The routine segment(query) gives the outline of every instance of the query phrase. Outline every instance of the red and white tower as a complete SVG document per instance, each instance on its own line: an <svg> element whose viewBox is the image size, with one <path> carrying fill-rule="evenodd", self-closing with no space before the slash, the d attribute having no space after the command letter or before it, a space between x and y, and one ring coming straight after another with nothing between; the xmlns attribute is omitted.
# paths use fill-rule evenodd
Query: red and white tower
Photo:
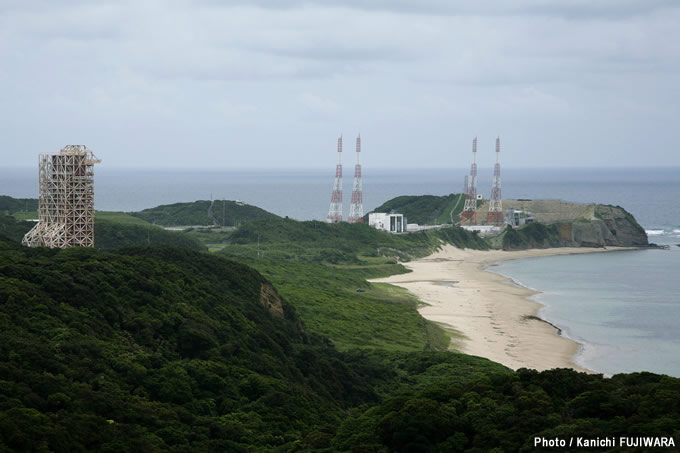
<svg viewBox="0 0 680 453"><path fill-rule="evenodd" d="M341 162L342 144L342 136L338 138L338 146L337 150L338 154L338 162L336 166L336 174L330 204L328 215L326 219L327 223L336 223L342 221L342 166Z"/></svg>
<svg viewBox="0 0 680 453"><path fill-rule="evenodd" d="M350 223L360 222L363 223L363 204L362 181L360 158L361 146L361 139L359 134L356 140L356 154L357 162L355 166L355 172L353 184L352 196L348 221Z"/></svg>
<svg viewBox="0 0 680 453"><path fill-rule="evenodd" d="M477 146L477 137L473 138L472 153L472 163L469 178L466 178L466 195L464 207L461 213L461 223L477 224L477 190L476 186L477 170L476 160Z"/></svg>
<svg viewBox="0 0 680 453"><path fill-rule="evenodd" d="M499 160L500 152L500 139L496 138L496 161L494 169L494 174L490 200L489 202L488 217L488 223L494 225L501 225L503 222L503 216L501 192L501 187L500 164Z"/></svg>

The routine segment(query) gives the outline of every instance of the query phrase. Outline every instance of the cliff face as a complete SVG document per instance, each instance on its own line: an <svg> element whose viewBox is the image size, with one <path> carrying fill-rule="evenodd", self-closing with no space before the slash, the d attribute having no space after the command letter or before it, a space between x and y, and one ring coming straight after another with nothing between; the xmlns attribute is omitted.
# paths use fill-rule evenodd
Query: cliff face
<svg viewBox="0 0 680 453"><path fill-rule="evenodd" d="M542 228L530 227L517 229L510 234L506 232L503 241L503 249L510 250L533 248L545 248L558 246L569 247L613 247L648 246L648 239L646 233L630 213L618 206L594 205L589 212L590 216L571 221L564 221L547 225Z"/></svg>
<svg viewBox="0 0 680 453"><path fill-rule="evenodd" d="M572 222L572 236L569 242L575 246L648 246L648 239L644 230L631 215L622 208L613 206L597 205L594 211L594 219L589 222Z"/></svg>

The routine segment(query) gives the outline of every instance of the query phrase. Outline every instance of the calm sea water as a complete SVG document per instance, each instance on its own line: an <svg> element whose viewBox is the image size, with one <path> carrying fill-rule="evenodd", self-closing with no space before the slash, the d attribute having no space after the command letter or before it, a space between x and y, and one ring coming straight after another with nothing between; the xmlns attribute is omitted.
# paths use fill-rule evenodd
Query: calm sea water
<svg viewBox="0 0 680 453"><path fill-rule="evenodd" d="M536 297L544 306L540 315L562 328L565 334L585 344L577 362L588 368L609 374L645 370L680 376L680 246L680 197L680 168L618 169L503 169L503 197L508 198L559 199L582 203L596 202L623 206L635 216L648 232L650 241L673 246L670 251L652 250L524 259L502 263L493 269L521 284L542 291ZM326 218L335 169L295 171L289 170L216 171L138 170L111 169L102 165L96 169L96 205L98 209L132 211L169 203L211 198L241 200L281 215L303 220ZM440 195L461 191L465 169L379 170L364 167L364 204L366 213L394 196L428 194ZM17 197L37 197L37 170L33 168L0 168L0 193ZM491 184L491 169L479 168L479 192L488 196ZM352 178L345 176L345 218L348 213Z"/></svg>

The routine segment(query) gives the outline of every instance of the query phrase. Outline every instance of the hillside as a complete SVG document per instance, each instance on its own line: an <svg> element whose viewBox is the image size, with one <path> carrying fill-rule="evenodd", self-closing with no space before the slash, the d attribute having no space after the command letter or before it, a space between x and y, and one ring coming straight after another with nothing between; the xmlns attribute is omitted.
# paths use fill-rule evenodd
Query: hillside
<svg viewBox="0 0 680 453"><path fill-rule="evenodd" d="M203 200L187 203L177 203L155 207L130 214L152 224L164 226L237 226L250 221L279 218L276 215L257 207L239 202L226 200L215 200L214 202Z"/></svg>
<svg viewBox="0 0 680 453"><path fill-rule="evenodd" d="M398 351L421 351L425 349L446 349L449 345L448 334L435 324L427 321L417 312L418 301L405 291L388 285L368 283L366 279L408 271L398 262L429 254L445 242L456 244L461 247L486 248L486 243L474 234L453 227L435 231L401 235L394 235L379 231L360 223L351 224L345 223L329 224L317 221L301 222L290 219L276 219L247 223L231 234L228 245L219 252L255 268L272 281L284 297L295 305L310 331L330 338L339 349L346 350L351 348L382 349Z"/></svg>
<svg viewBox="0 0 680 453"><path fill-rule="evenodd" d="M17 212L38 212L38 199L27 198L25 199L15 198L4 195L0 195L0 215L4 214L7 215Z"/></svg>
<svg viewBox="0 0 680 453"><path fill-rule="evenodd" d="M172 245L197 250L204 250L205 246L196 239L181 232L166 231L161 228L146 224L141 219L131 218L140 223L131 222L129 216L121 216L116 213L109 215L101 215L97 213L95 219L95 247L103 249L137 245ZM23 237L36 223L18 220L12 216L0 215L0 235L20 243Z"/></svg>
<svg viewBox="0 0 680 453"><path fill-rule="evenodd" d="M175 248L134 248L111 253L88 249L45 250L23 249L0 243L0 381L0 442L14 449L124 450L147 451L181 448L240 451L249 445L283 444L339 419L339 408L365 401L375 401L377 397L357 374L347 369L333 349L307 335L294 311L258 273L242 265L213 256Z"/></svg>
<svg viewBox="0 0 680 453"><path fill-rule="evenodd" d="M463 208L464 204L464 195L460 194L451 194L444 196L423 195L417 196L400 196L389 200L373 210L373 212L390 212L394 211L403 214L407 217L408 223L427 224L449 224L456 223L459 219L459 215Z"/></svg>
<svg viewBox="0 0 680 453"><path fill-rule="evenodd" d="M337 351L327 339L310 333L292 306L264 277L248 267L212 254L167 247L128 248L113 252L78 248L62 250L28 249L0 238L0 451L228 451L232 452L461 451L516 451L532 449L533 437L675 436L675 446L680 434L680 379L646 373L622 374L609 379L565 370L512 372L487 360L448 352Z"/></svg>
<svg viewBox="0 0 680 453"><path fill-rule="evenodd" d="M568 247L645 246L649 243L644 230L630 213L620 206L574 203L557 200L503 200L503 207L531 211L534 216L536 223L509 232L505 231L498 237L488 239L488 246L508 250L516 250L529 248ZM375 212L387 212L396 211L405 215L409 223L430 224L444 224L458 221L463 205L463 195L451 195L445 196L400 196L388 201L376 209ZM488 213L488 200L479 204L477 214L480 223L484 223Z"/></svg>
<svg viewBox="0 0 680 453"><path fill-rule="evenodd" d="M381 382L398 389L388 360L410 361L409 355L370 361L366 355L342 356L325 340L308 334L294 310L263 277L249 267L212 255L175 248L133 248L112 252L73 248L63 250L29 249L0 239L0 445L19 450L84 450L123 451L194 450L246 451L248 447L269 448L303 441L327 443L349 407L380 401L376 386ZM488 361L460 356L434 356L427 367L408 373L417 382L417 375L440 363L479 364L479 371L463 371L464 376L476 377L483 370L504 370Z"/></svg>

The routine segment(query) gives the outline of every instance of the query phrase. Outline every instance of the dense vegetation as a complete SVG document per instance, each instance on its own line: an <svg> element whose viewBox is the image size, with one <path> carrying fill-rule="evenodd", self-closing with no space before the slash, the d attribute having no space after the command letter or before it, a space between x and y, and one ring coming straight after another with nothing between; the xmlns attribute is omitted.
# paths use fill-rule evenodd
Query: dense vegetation
<svg viewBox="0 0 680 453"><path fill-rule="evenodd" d="M276 219L248 223L237 230L229 237L230 244L220 252L254 267L273 282L282 295L296 307L309 330L329 338L342 350L353 348L377 348L388 350L410 351L428 349L446 349L449 343L448 334L436 325L423 319L416 310L418 301L403 290L389 285L370 283L365 279L406 272L405 268L395 261L429 254L444 242L455 243L462 247L485 248L487 244L474 234L458 228L447 228L442 230L403 235L394 235L376 230L364 224L301 222L288 219Z"/></svg>
<svg viewBox="0 0 680 453"><path fill-rule="evenodd" d="M0 450L45 451L399 451L531 451L534 436L578 436L599 437L625 435L666 436L680 436L680 379L646 373L618 375L610 379L566 370L513 372L486 360L449 352L355 350L339 352L324 338L310 333L291 305L255 270L215 255L168 247L138 247L113 251L86 249L49 250L23 248L10 240L0 240Z"/></svg>
<svg viewBox="0 0 680 453"><path fill-rule="evenodd" d="M343 423L333 441L333 446L339 451L348 451L360 444L364 451L374 451L415 452L442 452L563 451L567 449L535 448L534 437L566 439L580 437L591 439L630 436L673 437L676 448L680 439L680 379L648 373L619 374L610 379L563 369L540 372L523 369L515 373L492 373L473 381L441 380L413 393L395 396L366 411L357 411ZM578 448L573 451L668 451L668 449Z"/></svg>
<svg viewBox="0 0 680 453"><path fill-rule="evenodd" d="M150 225L127 224L109 220L101 220L97 219L95 223L95 247L104 249L138 245L171 245L196 250L205 250L205 246L194 238L180 232L168 231L161 228Z"/></svg>
<svg viewBox="0 0 680 453"><path fill-rule="evenodd" d="M460 247L478 249L488 249L486 242L473 233L456 227L452 227L409 234L395 235L376 230L363 223L340 223L332 224L316 221L301 222L290 219L273 219L249 223L236 230L230 237L230 244L235 245L253 245L259 243L262 250L269 249L277 254L285 253L289 256L316 262L324 261L336 264L356 262L358 256L374 257L389 256L407 260L411 257L428 255L443 243L451 243Z"/></svg>
<svg viewBox="0 0 680 453"><path fill-rule="evenodd" d="M428 366L409 371L410 361L421 362L421 357L388 355L380 359L363 354L340 355L326 340L307 333L294 311L256 271L216 256L174 248L133 248L110 252L87 249L26 249L6 240L0 242L0 444L16 450L57 450L148 451L170 449L245 451L247 446L269 447L283 444L291 448L300 442L327 445L348 408L379 401L380 394L408 382L431 381L428 370L438 364L461 363L463 376L476 376L484 369L503 370L487 361L458 355L432 356Z"/></svg>
<svg viewBox="0 0 680 453"><path fill-rule="evenodd" d="M448 334L416 313L418 301L400 288L369 282L365 279L406 271L399 261L428 254L445 242L468 248L487 248L487 244L476 235L454 227L409 235L391 235L360 225L301 222L273 217L247 223L234 232L170 233L124 213L96 213L97 248L152 244L113 250L79 249L55 250L22 248L17 242L33 224L0 214L0 263L0 451L269 451L366 452L533 451L533 437L675 436L675 446L680 444L680 379L646 373L617 375L610 379L566 370L513 372L487 360L447 351ZM558 236L554 226L536 225L503 231L502 246L507 249L549 245ZM219 243L222 251L215 255L191 250L204 248L198 240ZM166 242L180 247L152 246Z"/></svg>
<svg viewBox="0 0 680 453"><path fill-rule="evenodd" d="M130 214L140 218L150 223L165 226L187 226L191 225L218 226L237 226L250 221L257 220L279 218L276 215L257 207L240 202L225 200L215 200L214 202L203 200L187 203L176 203L168 205L163 205Z"/></svg>
<svg viewBox="0 0 680 453"><path fill-rule="evenodd" d="M21 242L25 234L32 228L35 223L33 222L21 221L12 216L0 214L0 236L3 236L17 242Z"/></svg>
<svg viewBox="0 0 680 453"><path fill-rule="evenodd" d="M0 215L8 215L15 212L37 212L38 208L38 199L25 199L15 198L8 196L4 195L0 195Z"/></svg>
<svg viewBox="0 0 680 453"><path fill-rule="evenodd" d="M137 224L118 219L114 216L96 216L95 223L95 248L115 248L136 245L172 245L197 250L205 250L205 246L194 238L179 232L166 231L161 228L149 225ZM4 236L17 242L21 241L23 237L35 224L34 222L20 221L11 216L0 215L0 235Z"/></svg>
<svg viewBox="0 0 680 453"><path fill-rule="evenodd" d="M426 224L451 224L457 222L464 206L464 194L450 194L445 196L422 195L418 196L401 196L391 199L375 209L374 212L390 212L394 211L405 215L409 223Z"/></svg>
<svg viewBox="0 0 680 453"><path fill-rule="evenodd" d="M547 225L535 222L527 224L520 228L513 228L508 225L503 233L502 242L502 250L521 250L531 248L537 248L560 247L560 238L555 224Z"/></svg>

